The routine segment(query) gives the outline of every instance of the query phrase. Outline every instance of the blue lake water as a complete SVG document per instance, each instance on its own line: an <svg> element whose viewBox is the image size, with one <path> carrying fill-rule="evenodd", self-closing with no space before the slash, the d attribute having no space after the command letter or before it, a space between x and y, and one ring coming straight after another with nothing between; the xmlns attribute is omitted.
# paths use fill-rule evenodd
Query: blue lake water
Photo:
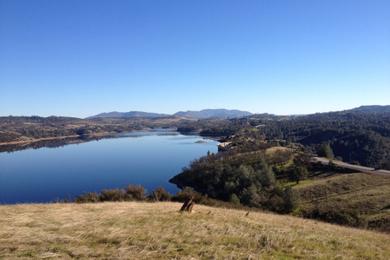
<svg viewBox="0 0 390 260"><path fill-rule="evenodd" d="M77 144L72 144L54 148L29 149L10 153L0 153L0 203L14 203L49 202L60 199L72 199L76 196L86 192L98 191L108 188L120 188L125 187L129 184L142 184L149 192L160 185L172 193L177 191L177 187L167 181L193 160L207 154L208 151L217 152L217 141L205 140L198 136L186 136L173 132L135 132L119 138L105 139ZM206 141L205 143L196 143L201 140Z"/></svg>

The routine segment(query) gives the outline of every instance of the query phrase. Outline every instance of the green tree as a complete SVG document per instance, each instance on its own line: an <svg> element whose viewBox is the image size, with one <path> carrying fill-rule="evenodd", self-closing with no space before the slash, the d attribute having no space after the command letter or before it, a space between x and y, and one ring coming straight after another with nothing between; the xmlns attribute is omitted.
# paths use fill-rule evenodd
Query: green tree
<svg viewBox="0 0 390 260"><path fill-rule="evenodd" d="M240 200L236 194L234 192L230 197L230 202L232 202L234 204L240 204Z"/></svg>
<svg viewBox="0 0 390 260"><path fill-rule="evenodd" d="M296 166L293 171L292 174L293 181L294 179L298 185L300 181L307 178L308 174L309 174L307 168L304 166Z"/></svg>
<svg viewBox="0 0 390 260"><path fill-rule="evenodd" d="M289 213L291 212L298 207L299 200L298 196L291 187L287 187L284 191L283 195L284 203L285 203L284 207L284 211L285 213Z"/></svg>
<svg viewBox="0 0 390 260"><path fill-rule="evenodd" d="M335 159L334 158L334 154L332 149L329 143L325 143L327 144L322 144L321 148L320 149L320 155L325 157L331 160Z"/></svg>

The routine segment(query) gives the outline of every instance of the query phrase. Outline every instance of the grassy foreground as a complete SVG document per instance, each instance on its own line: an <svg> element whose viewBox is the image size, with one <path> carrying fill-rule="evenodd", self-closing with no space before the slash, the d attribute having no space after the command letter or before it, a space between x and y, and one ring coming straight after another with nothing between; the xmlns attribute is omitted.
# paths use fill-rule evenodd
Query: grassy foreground
<svg viewBox="0 0 390 260"><path fill-rule="evenodd" d="M263 259L271 258L350 259L358 258L369 259L390 259L390 235L328 224L320 222L287 216L256 212L251 212L246 217L246 211L218 208L196 205L192 214L182 214L178 212L181 204L169 202L158 203L121 202L123 203L22 205L10 206L0 206L0 258L30 257L35 258L101 258L142 259L177 258L184 259L213 258L224 259L228 258Z"/></svg>

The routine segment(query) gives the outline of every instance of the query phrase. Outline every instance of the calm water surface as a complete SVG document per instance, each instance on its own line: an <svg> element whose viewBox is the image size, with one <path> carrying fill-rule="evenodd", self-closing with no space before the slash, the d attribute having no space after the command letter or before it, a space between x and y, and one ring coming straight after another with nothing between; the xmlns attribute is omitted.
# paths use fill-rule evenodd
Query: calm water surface
<svg viewBox="0 0 390 260"><path fill-rule="evenodd" d="M102 140L53 148L30 149L11 153L0 153L0 203L50 202L59 199L72 199L76 196L85 192L99 191L103 189L125 187L129 184L142 184L149 192L160 185L172 193L177 191L177 187L167 181L193 160L207 154L208 151L217 152L217 142L210 140L203 140L207 143L195 143L203 139L197 136L186 136L171 132L134 132L120 138Z"/></svg>

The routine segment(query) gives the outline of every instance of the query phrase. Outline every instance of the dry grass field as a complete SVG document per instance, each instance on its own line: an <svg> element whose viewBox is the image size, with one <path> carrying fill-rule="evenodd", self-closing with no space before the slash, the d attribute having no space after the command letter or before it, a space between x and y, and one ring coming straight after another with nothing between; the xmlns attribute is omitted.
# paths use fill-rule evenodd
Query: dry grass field
<svg viewBox="0 0 390 260"><path fill-rule="evenodd" d="M390 235L334 225L288 216L257 212L251 212L246 217L246 211L218 208L196 205L193 213L178 213L181 204L171 202L159 203L119 202L115 203L81 204L60 204L0 206L0 259L29 258L94 258L117 259L264 259L285 259L294 258L317 259L390 259Z"/></svg>
<svg viewBox="0 0 390 260"><path fill-rule="evenodd" d="M361 222L359 226L364 226L370 229L375 229L390 233L390 176L374 175L370 175L362 173L354 173L350 174L341 174L313 180L306 180L293 187L300 194L300 204L299 208L304 212L309 213L318 210L326 213L343 212L353 212Z"/></svg>

